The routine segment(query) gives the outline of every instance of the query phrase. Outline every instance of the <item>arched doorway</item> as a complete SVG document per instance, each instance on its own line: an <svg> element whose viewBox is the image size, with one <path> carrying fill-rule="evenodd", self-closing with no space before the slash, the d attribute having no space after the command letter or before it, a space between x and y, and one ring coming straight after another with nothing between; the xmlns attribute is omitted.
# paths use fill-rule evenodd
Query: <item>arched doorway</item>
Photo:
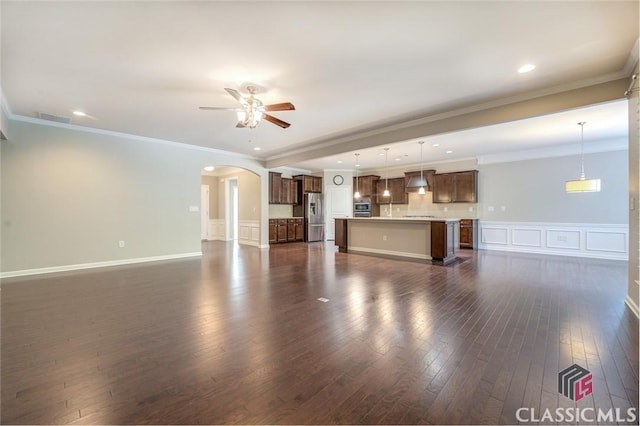
<svg viewBox="0 0 640 426"><path fill-rule="evenodd" d="M206 236L205 240L235 241L240 244L263 247L262 237L263 221L268 215L263 214L262 185L262 176L256 172L239 167L226 166L209 166L206 171L203 167L201 174L202 193L208 192L208 200L203 195L201 212L203 216L202 221L202 235Z"/></svg>

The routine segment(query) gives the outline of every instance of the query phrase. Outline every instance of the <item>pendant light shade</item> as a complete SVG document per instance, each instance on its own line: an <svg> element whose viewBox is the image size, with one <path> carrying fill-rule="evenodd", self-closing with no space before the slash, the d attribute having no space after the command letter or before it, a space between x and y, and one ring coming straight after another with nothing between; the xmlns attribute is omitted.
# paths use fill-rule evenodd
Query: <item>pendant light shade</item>
<svg viewBox="0 0 640 426"><path fill-rule="evenodd" d="M358 174L359 160L358 162L359 156L361 154L357 153L355 154L356 160L355 166L356 168L356 190L354 194L354 199L356 199L356 200L361 198L361 195L359 191L359 178Z"/></svg>
<svg viewBox="0 0 640 426"><path fill-rule="evenodd" d="M423 149L424 141L419 141L420 147L420 162L421 166L420 173L420 179L421 185L418 191L419 196L420 195L424 195L425 193L425 189L424 187L426 183L424 178L423 171Z"/></svg>
<svg viewBox="0 0 640 426"><path fill-rule="evenodd" d="M390 193L388 187L388 169L387 165L388 159L388 152L389 148L384 148L385 152L385 189L383 192L383 197L390 197Z"/></svg>
<svg viewBox="0 0 640 426"><path fill-rule="evenodd" d="M581 168L579 179L575 180L566 181L565 185L565 189L567 193L596 192L600 192L601 188L601 183L600 179L586 179L584 168L584 125L587 122L579 122L578 124L581 128L581 152L580 156Z"/></svg>

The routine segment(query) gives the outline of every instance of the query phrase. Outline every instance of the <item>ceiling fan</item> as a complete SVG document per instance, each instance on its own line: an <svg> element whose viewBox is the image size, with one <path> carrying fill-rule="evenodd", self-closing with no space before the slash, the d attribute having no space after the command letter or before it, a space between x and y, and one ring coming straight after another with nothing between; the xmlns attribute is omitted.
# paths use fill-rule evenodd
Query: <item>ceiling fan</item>
<svg viewBox="0 0 640 426"><path fill-rule="evenodd" d="M239 120L236 127L241 128L247 127L251 129L256 127L262 119L263 119L283 128L287 128L291 125L265 112L278 111L295 110L294 105L289 102L267 105L263 105L265 104L254 96L257 91L255 86L250 85L245 87L249 94L248 98L244 96L235 89L227 88L224 89L243 106L240 108L211 107L200 106L199 109L204 110L219 110L236 111Z"/></svg>

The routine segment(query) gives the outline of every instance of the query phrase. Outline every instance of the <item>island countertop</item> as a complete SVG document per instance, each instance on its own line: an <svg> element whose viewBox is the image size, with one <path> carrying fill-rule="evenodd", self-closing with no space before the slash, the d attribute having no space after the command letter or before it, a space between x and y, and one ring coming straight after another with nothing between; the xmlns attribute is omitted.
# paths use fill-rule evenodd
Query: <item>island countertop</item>
<svg viewBox="0 0 640 426"><path fill-rule="evenodd" d="M444 222L448 223L453 222L458 222L461 220L458 218L443 218L431 217L409 216L401 216L395 217L383 216L375 217L353 217L341 218L344 220L369 221L391 221L414 222Z"/></svg>

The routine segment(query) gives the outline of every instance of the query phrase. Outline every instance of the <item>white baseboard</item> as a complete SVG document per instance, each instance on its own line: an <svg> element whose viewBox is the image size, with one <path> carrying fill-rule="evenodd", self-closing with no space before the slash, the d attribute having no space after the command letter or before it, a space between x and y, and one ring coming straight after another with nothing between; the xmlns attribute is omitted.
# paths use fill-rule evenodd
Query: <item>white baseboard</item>
<svg viewBox="0 0 640 426"><path fill-rule="evenodd" d="M43 274L88 269L131 264L149 262L178 259L202 256L202 252L194 252L190 253L186 253L138 258L127 259L112 261L108 261L58 266L34 269L11 271L0 273L0 278L7 278Z"/></svg>
<svg viewBox="0 0 640 426"><path fill-rule="evenodd" d="M636 317L640 319L640 310L637 304L627 295L625 299L625 303L629 308L635 315Z"/></svg>

